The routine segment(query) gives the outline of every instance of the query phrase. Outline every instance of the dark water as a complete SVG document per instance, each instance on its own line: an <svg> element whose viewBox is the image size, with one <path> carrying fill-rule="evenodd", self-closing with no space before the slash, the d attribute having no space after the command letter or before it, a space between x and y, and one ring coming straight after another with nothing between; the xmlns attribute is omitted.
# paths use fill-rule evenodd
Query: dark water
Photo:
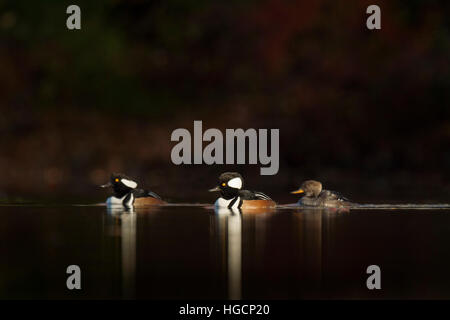
<svg viewBox="0 0 450 320"><path fill-rule="evenodd" d="M103 299L139 298L144 299L243 299L368 298L450 298L450 210L430 207L419 210L412 208L391 209L381 208L363 208L339 213L331 211L286 208L267 213L234 215L230 214L216 214L212 209L199 206L172 206L126 212L108 212L104 206L0 206L0 299L22 298ZM82 273L82 291L71 291L66 288L66 267L73 264L79 265ZM381 290L369 291L366 286L366 268L373 264L381 266Z"/></svg>

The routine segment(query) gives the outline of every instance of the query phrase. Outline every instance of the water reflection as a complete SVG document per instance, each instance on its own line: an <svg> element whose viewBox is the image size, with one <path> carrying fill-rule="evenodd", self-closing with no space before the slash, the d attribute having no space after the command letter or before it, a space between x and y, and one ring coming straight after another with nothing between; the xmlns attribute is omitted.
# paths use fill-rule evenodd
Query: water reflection
<svg viewBox="0 0 450 320"><path fill-rule="evenodd" d="M225 248L226 252L225 258L227 267L228 295L229 299L238 300L242 297L241 281L242 273L242 218L240 210L236 209L228 210L230 209L216 209L216 221L218 228L218 237L220 242L225 242L219 247Z"/></svg>
<svg viewBox="0 0 450 320"><path fill-rule="evenodd" d="M11 243L0 250L5 263L0 264L0 274L5 275L0 291L0 297L15 299L70 299L77 298L61 284L61 270L74 263L86 269L82 299L99 299L135 298L144 299L309 299L446 299L450 298L450 278L447 273L450 268L450 210L361 210L353 209L346 213L329 210L294 208L279 208L273 213L214 212L212 207L190 206L186 205L142 210L135 212L120 210L106 212L105 207L97 206L85 207L3 206L2 211L4 220L0 227L0 243ZM384 275L382 287L390 289L375 293L366 289L366 267L372 264L380 265Z"/></svg>
<svg viewBox="0 0 450 320"><path fill-rule="evenodd" d="M298 233L299 245L299 249L302 253L300 263L299 261L301 276L302 280L308 289L308 296L314 298L318 298L322 296L328 280L324 279L324 275L328 275L333 274L336 270L331 262L336 255L337 248L339 245L336 241L335 231L340 217L344 217L350 211L342 209L326 208L328 209L297 209L294 216L299 227Z"/></svg>
<svg viewBox="0 0 450 320"><path fill-rule="evenodd" d="M294 215L299 228L298 239L301 252L301 256L302 278L307 279L308 283L311 287L312 291L319 290L321 284L323 268L323 259L326 255L324 242L326 234L325 227L327 219L326 215L328 211L321 209L304 209L302 210L297 210L296 215Z"/></svg>
<svg viewBox="0 0 450 320"><path fill-rule="evenodd" d="M137 223L136 218L136 214L133 209L115 208L108 208L107 210L108 216L106 220L107 226L112 227L113 235L121 238L120 249L121 275L122 281L122 297L126 299L132 299L135 297L136 273L136 227Z"/></svg>
<svg viewBox="0 0 450 320"><path fill-rule="evenodd" d="M332 238L334 228L335 218L341 214L325 209L300 209L287 212L282 210L257 213L242 213L242 215L217 215L216 219L220 222L220 229L225 231L226 236L219 237L228 244L227 253L229 299L233 299L251 297L264 299L268 297L284 299L288 296L311 298L320 297L323 286L323 275L325 271L327 256L334 245ZM238 260L241 265L232 267L232 263ZM287 294L287 288L298 288Z"/></svg>
<svg viewBox="0 0 450 320"><path fill-rule="evenodd" d="M290 294L301 298L306 292L310 298L319 297L323 279L322 275L327 271L325 267L328 257L334 247L333 234L335 218L343 214L324 209L306 209L298 208L288 212L281 210L253 213L224 209L216 210L210 221L211 232L217 245L211 249L220 265L221 272L225 276L223 284L229 299L237 300L250 296L265 298L272 295L272 290L280 292L279 298L285 297L281 292L293 285L298 287L299 292ZM120 295L126 299L136 298L136 268L137 214L133 211L121 209L109 209L106 218L106 226L109 230L108 235L120 241L114 241L115 261L120 265L117 277L121 279ZM178 251L174 251L170 256L176 256ZM292 275L288 282L286 274ZM170 219L171 223L175 223L177 219ZM147 234L141 239L145 241ZM244 283L246 290L243 294ZM138 213L142 215L148 211Z"/></svg>

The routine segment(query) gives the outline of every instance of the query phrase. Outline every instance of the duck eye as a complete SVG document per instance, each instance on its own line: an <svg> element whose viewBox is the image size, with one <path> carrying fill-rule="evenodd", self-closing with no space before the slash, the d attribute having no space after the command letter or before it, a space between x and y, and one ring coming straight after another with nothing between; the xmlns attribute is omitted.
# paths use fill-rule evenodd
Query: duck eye
<svg viewBox="0 0 450 320"><path fill-rule="evenodd" d="M118 177L117 179L116 177L115 182L119 182L120 181Z"/></svg>
<svg viewBox="0 0 450 320"><path fill-rule="evenodd" d="M226 183L221 183L223 184L221 185L225 187L226 185Z"/></svg>

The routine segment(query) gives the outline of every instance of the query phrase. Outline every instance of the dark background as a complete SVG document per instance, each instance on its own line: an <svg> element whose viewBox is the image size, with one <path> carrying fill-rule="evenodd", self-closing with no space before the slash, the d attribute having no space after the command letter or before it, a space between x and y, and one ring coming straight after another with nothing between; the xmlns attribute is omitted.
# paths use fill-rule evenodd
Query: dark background
<svg viewBox="0 0 450 320"><path fill-rule="evenodd" d="M176 0L154 1L0 1L0 198L5 202L42 200L87 202L104 200L106 193L95 186L105 182L113 171L125 172L170 200L187 202L212 201L215 197L205 191L216 183L217 177L222 171L239 170L246 178L246 187L263 190L281 202L292 202L296 199L287 193L306 179L319 179L329 188L341 191L356 201L447 202L450 186L450 98L450 41L448 1L244 1L188 1ZM170 160L172 130L182 127L193 132L193 120L203 120L203 128L280 128L280 170L276 176L259 176L259 166L174 166ZM380 5L382 13L382 30L371 31L366 28L366 7L371 4ZM82 30L72 32L66 28L66 7L74 3L81 7Z"/></svg>

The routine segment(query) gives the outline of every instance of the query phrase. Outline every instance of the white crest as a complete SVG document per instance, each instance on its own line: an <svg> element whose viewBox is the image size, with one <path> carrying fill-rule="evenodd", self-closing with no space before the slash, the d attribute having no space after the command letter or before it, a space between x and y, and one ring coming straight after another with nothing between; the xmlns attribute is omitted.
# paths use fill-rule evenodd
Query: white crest
<svg viewBox="0 0 450 320"><path fill-rule="evenodd" d="M121 181L122 183L130 188L134 188L133 189L137 187L137 183L134 181L126 179L122 178L124 179L121 179Z"/></svg>
<svg viewBox="0 0 450 320"><path fill-rule="evenodd" d="M242 188L242 182L241 178L237 177L235 178L234 178L228 181L228 186L233 188L240 189Z"/></svg>

